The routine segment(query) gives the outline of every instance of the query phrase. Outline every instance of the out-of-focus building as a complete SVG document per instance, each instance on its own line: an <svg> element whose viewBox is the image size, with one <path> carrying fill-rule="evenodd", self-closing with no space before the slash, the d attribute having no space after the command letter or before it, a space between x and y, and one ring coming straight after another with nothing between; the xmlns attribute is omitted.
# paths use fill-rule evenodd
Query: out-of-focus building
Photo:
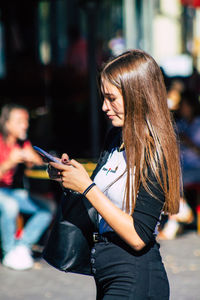
<svg viewBox="0 0 200 300"><path fill-rule="evenodd" d="M182 10L181 6L180 1L176 0L160 0L158 7L154 9L153 28L153 54L158 62L162 62L166 57L170 57L175 56L182 53L182 42L181 38L182 38L181 32L182 28L181 19Z"/></svg>
<svg viewBox="0 0 200 300"><path fill-rule="evenodd" d="M55 132L51 135L57 139L51 143L58 145L60 152L69 147L73 155L79 155L79 148L76 144L76 140L81 139L81 143L87 156L96 156L99 148L98 143L99 132L107 126L98 108L99 104L96 82L96 74L104 62L120 51L133 48L138 48L146 50L156 59L168 76L189 76L193 70L194 65L200 72L200 0L55 0L22 0L14 1L0 0L0 107L7 101L21 102L31 110L31 115L35 116L35 120L40 118L42 113L49 112L48 116ZM70 49L76 49L77 53L81 53L79 60L83 62L85 75L76 73L72 65L73 59L70 64L66 62ZM68 131L68 139L72 142L68 145L67 140L63 142L63 133L60 128L73 128L74 132ZM114 40L117 51L112 52L109 46L109 41ZM48 134L41 134L40 125L38 131L34 131L35 136L41 135L41 140ZM74 46L75 37L70 33L78 33L79 39ZM80 129L77 120L82 124ZM81 129L88 134L81 133ZM45 109L37 109L41 107Z"/></svg>
<svg viewBox="0 0 200 300"><path fill-rule="evenodd" d="M124 20L123 24L125 33L127 48L141 48L152 54L160 64L169 65L169 72L178 72L184 76L188 76L192 71L193 63L199 70L200 68L199 58L200 54L200 0L144 0L123 0ZM176 68L172 69L172 65L176 65Z"/></svg>

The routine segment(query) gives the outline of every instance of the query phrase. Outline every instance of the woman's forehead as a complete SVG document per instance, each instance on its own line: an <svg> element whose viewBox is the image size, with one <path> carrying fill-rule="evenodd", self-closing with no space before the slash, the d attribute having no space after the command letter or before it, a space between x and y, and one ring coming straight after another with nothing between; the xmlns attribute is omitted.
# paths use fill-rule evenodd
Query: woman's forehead
<svg viewBox="0 0 200 300"><path fill-rule="evenodd" d="M118 88L113 84L107 80L106 79L102 79L101 84L101 90L105 93L109 93L113 91L118 90Z"/></svg>
<svg viewBox="0 0 200 300"><path fill-rule="evenodd" d="M9 117L9 120L17 119L21 118L28 119L29 117L29 116L28 112L24 109L19 109L18 108L11 110Z"/></svg>

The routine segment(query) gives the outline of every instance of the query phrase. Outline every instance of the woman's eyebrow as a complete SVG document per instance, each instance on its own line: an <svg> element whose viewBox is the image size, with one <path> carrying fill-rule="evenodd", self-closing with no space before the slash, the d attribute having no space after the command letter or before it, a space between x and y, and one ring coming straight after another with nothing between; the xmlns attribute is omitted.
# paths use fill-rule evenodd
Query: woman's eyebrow
<svg viewBox="0 0 200 300"><path fill-rule="evenodd" d="M111 97L109 96L113 97L116 96L114 94L110 93L104 93L104 96L108 96Z"/></svg>

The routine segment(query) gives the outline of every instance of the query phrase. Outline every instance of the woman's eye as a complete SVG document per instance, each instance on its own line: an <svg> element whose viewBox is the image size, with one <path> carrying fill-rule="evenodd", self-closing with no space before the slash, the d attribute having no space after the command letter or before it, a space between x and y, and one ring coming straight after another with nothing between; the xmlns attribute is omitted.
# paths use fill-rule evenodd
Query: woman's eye
<svg viewBox="0 0 200 300"><path fill-rule="evenodd" d="M114 97L110 97L107 99L111 102L115 101L115 98Z"/></svg>

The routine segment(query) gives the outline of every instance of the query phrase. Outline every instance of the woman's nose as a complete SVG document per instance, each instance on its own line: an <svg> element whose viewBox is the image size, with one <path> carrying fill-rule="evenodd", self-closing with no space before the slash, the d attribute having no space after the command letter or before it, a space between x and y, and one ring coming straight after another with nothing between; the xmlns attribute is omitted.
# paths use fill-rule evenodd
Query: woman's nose
<svg viewBox="0 0 200 300"><path fill-rule="evenodd" d="M22 125L22 128L25 130L27 130L29 126L29 123L28 122L24 122Z"/></svg>
<svg viewBox="0 0 200 300"><path fill-rule="evenodd" d="M103 102L102 109L104 112L108 111L109 109L108 101L104 100Z"/></svg>

